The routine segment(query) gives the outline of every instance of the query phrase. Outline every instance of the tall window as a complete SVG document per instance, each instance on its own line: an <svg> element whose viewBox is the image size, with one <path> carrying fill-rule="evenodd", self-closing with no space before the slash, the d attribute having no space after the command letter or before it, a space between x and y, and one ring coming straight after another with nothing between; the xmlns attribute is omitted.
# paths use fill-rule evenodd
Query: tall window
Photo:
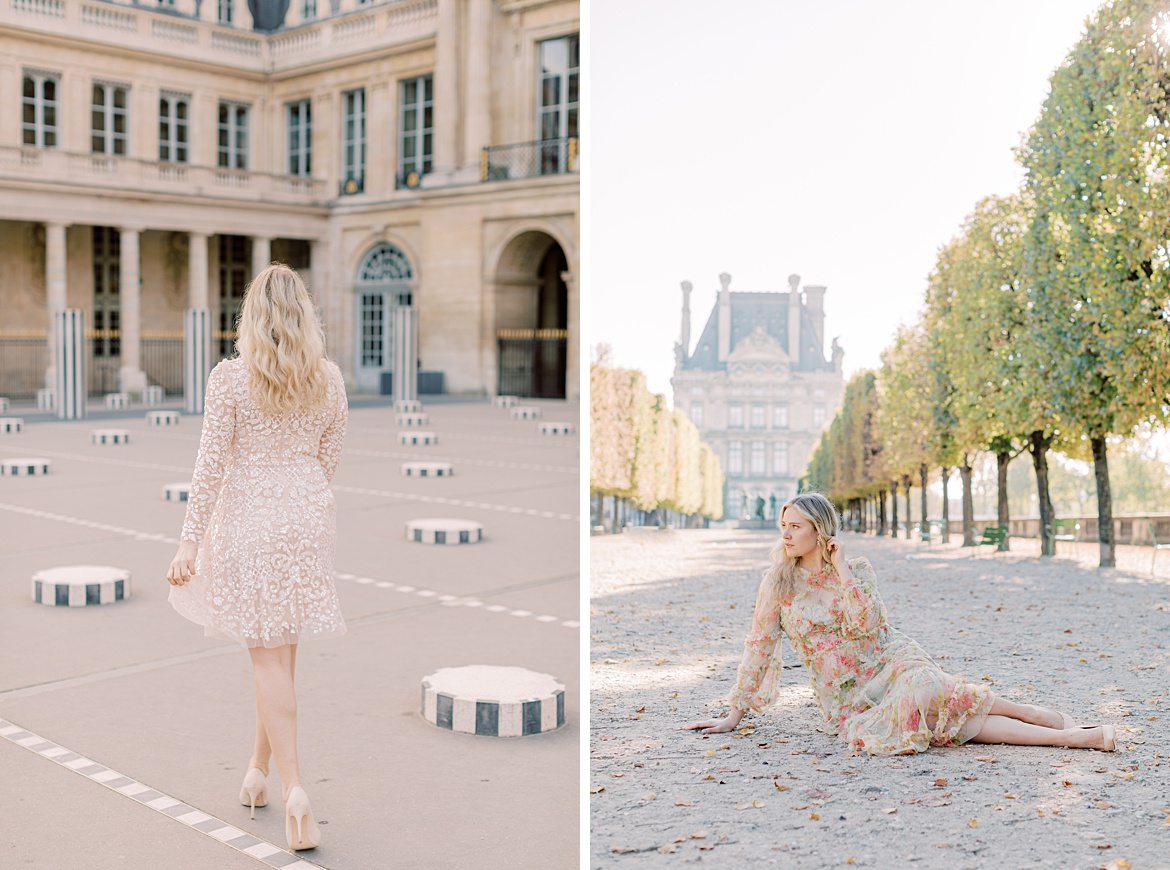
<svg viewBox="0 0 1170 870"><path fill-rule="evenodd" d="M761 475L765 474L765 444L761 441L753 441L751 445L750 464L752 475Z"/></svg>
<svg viewBox="0 0 1170 870"><path fill-rule="evenodd" d="M401 115L400 122L401 138L399 152L399 186L414 186L421 177L432 170L433 78L430 74L401 81Z"/></svg>
<svg viewBox="0 0 1170 870"><path fill-rule="evenodd" d="M302 19L305 21L310 21L315 19L316 15L316 0L302 0Z"/></svg>
<svg viewBox="0 0 1170 870"><path fill-rule="evenodd" d="M743 406L739 403L734 403L729 405L728 414L728 428L743 428Z"/></svg>
<svg viewBox="0 0 1170 870"><path fill-rule="evenodd" d="M25 72L23 77L22 94L22 144L48 148L57 147L57 110L58 102L57 93L59 82L56 75L47 73Z"/></svg>
<svg viewBox="0 0 1170 870"><path fill-rule="evenodd" d="M96 154L125 155L127 138L127 89L123 85L95 82L92 87L91 126L91 151Z"/></svg>
<svg viewBox="0 0 1170 870"><path fill-rule="evenodd" d="M773 428L788 428L788 406L785 404L778 404L773 407Z"/></svg>
<svg viewBox="0 0 1170 870"><path fill-rule="evenodd" d="M219 106L219 116L218 131L219 135L218 158L218 165L222 167L247 169L248 105L225 101L220 101Z"/></svg>
<svg viewBox="0 0 1170 870"><path fill-rule="evenodd" d="M287 104L288 154L288 175L306 176L311 174L311 108L309 99L305 99Z"/></svg>
<svg viewBox="0 0 1170 870"><path fill-rule="evenodd" d="M233 0L218 0L218 22L228 24L232 23L233 4Z"/></svg>
<svg viewBox="0 0 1170 870"><path fill-rule="evenodd" d="M741 475L743 472L743 457L742 442L738 441L728 441L728 475Z"/></svg>
<svg viewBox="0 0 1170 870"><path fill-rule="evenodd" d="M219 330L218 337L220 355L225 358L232 356L236 335L236 321L250 274L250 248L247 236L219 235Z"/></svg>
<svg viewBox="0 0 1170 870"><path fill-rule="evenodd" d="M568 139L578 137L579 75L579 34L539 42L539 111L538 124L539 138L544 141L541 147L541 174L569 171Z"/></svg>
<svg viewBox="0 0 1170 870"><path fill-rule="evenodd" d="M342 192L349 194L362 192L364 185L365 151L365 92L364 87L344 92L342 97L343 107L343 149Z"/></svg>
<svg viewBox="0 0 1170 870"><path fill-rule="evenodd" d="M825 422L826 414L826 409L824 405L819 404L814 405L812 418L813 426L818 427L822 426Z"/></svg>
<svg viewBox="0 0 1170 870"><path fill-rule="evenodd" d="M361 332L361 362L363 366L377 367L384 364L384 343L386 336L386 324L385 297L383 293L361 293L361 310L360 314Z"/></svg>
<svg viewBox="0 0 1170 870"><path fill-rule="evenodd" d="M766 420L765 405L753 404L751 407L751 428L758 429L766 428Z"/></svg>
<svg viewBox="0 0 1170 870"><path fill-rule="evenodd" d="M119 291L120 269L120 233L116 228L103 226L92 226L93 266L93 324L96 332L92 351L96 357L115 358L120 357L120 342L117 331L120 327L120 298Z"/></svg>
<svg viewBox="0 0 1170 870"><path fill-rule="evenodd" d="M786 475L789 473L788 464L788 445L785 443L775 443L773 446L773 467L772 471L773 475Z"/></svg>
<svg viewBox="0 0 1170 870"><path fill-rule="evenodd" d="M160 94L159 107L159 160L180 163L188 162L188 120L190 100L190 95L164 91Z"/></svg>
<svg viewBox="0 0 1170 870"><path fill-rule="evenodd" d="M697 428L703 426L703 412L704 406L702 402L691 402L690 407L690 418Z"/></svg>

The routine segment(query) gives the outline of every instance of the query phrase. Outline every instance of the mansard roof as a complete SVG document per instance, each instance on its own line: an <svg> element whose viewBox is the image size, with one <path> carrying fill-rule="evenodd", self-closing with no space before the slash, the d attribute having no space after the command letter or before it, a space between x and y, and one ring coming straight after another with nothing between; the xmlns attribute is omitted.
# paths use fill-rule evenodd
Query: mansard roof
<svg viewBox="0 0 1170 870"><path fill-rule="evenodd" d="M796 355L788 348L789 293L730 291L731 326L730 343L731 351L759 325L776 341L792 361L792 369L796 371L820 371L832 369L818 346L806 307L801 306L800 346ZM727 368L726 361L718 361L719 304L717 298L693 352L682 366L682 370L723 371Z"/></svg>

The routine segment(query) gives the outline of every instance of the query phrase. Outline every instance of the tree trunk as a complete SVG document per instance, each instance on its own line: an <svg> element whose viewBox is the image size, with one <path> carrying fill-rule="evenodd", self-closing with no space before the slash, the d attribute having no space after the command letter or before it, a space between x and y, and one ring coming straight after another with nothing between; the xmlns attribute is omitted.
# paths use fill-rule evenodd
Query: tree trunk
<svg viewBox="0 0 1170 870"><path fill-rule="evenodd" d="M1046 452L1052 440L1051 436L1046 438L1041 430L1037 430L1031 433L1029 447L1032 456L1035 472L1039 506L1041 555L1049 557L1055 555L1055 531L1053 527L1054 513L1049 491L1047 459Z"/></svg>
<svg viewBox="0 0 1170 870"><path fill-rule="evenodd" d="M963 464L959 467L961 479L962 497L963 547L975 546L975 533L973 511L973 503L972 480L973 468L970 463L970 457L964 453Z"/></svg>
<svg viewBox="0 0 1170 870"><path fill-rule="evenodd" d="M1112 513L1111 492L1107 462L1107 445L1105 437L1092 437L1091 442L1093 454L1098 506L1098 532L1100 551L1099 567L1115 567L1115 542Z"/></svg>
<svg viewBox="0 0 1170 870"><path fill-rule="evenodd" d="M945 544L949 542L949 506L948 491L949 477L952 470L944 465L941 469L942 493L942 520L941 543Z"/></svg>
<svg viewBox="0 0 1170 870"><path fill-rule="evenodd" d="M997 524L1002 527L1009 528L1010 522L1008 496L1008 467L1010 460L1010 452L1002 451L996 453L997 465ZM998 546L998 551L1009 551L1009 537L1005 536Z"/></svg>
<svg viewBox="0 0 1170 870"><path fill-rule="evenodd" d="M884 536L888 534L886 504L886 489L881 489L878 494L878 525L877 536Z"/></svg>
<svg viewBox="0 0 1170 870"><path fill-rule="evenodd" d="M903 482L905 489L905 509L906 513L905 524L906 535L905 536L908 541L911 539L913 525L911 503L911 479L908 475L904 477Z"/></svg>
<svg viewBox="0 0 1170 870"><path fill-rule="evenodd" d="M921 506L920 535L926 536L929 532L928 505L928 491L927 487L928 475L928 467L926 463L922 463L919 470L921 493Z"/></svg>
<svg viewBox="0 0 1170 870"><path fill-rule="evenodd" d="M891 498L892 518L890 530L891 537L895 539L898 537L898 529L899 525L898 514L898 482L894 481L891 485Z"/></svg>

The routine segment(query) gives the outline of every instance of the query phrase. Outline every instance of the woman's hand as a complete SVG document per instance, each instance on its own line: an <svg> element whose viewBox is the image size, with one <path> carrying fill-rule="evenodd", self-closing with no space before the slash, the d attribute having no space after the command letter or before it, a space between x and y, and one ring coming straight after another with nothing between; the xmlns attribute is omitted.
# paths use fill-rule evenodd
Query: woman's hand
<svg viewBox="0 0 1170 870"><path fill-rule="evenodd" d="M195 560L198 550L198 544L192 541L182 541L174 558L167 572L166 578L172 586L181 586L186 584L195 573Z"/></svg>
<svg viewBox="0 0 1170 870"><path fill-rule="evenodd" d="M687 724L683 730L692 730L701 729L700 733L707 734L722 733L735 730L743 714L733 710L726 718L705 720Z"/></svg>
<svg viewBox="0 0 1170 870"><path fill-rule="evenodd" d="M829 561L831 566L839 576L841 575L843 559L842 554L842 549L839 540L835 537L829 537L826 541L824 547L829 557Z"/></svg>

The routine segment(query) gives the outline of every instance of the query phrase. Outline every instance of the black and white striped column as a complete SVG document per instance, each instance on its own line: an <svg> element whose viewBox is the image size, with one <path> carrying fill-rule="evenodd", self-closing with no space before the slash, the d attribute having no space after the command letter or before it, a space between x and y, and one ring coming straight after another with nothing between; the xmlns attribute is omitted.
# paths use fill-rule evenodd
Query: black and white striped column
<svg viewBox="0 0 1170 870"><path fill-rule="evenodd" d="M192 307L187 309L184 316L184 410L190 414L203 414L207 380L211 367L210 363L211 349L211 318L209 308Z"/></svg>
<svg viewBox="0 0 1170 870"><path fill-rule="evenodd" d="M422 714L425 719L438 727L475 735L504 737L532 735L556 730L565 724L565 688L553 676L512 666L472 665L459 667L442 668L423 678L421 685Z"/></svg>
<svg viewBox="0 0 1170 870"><path fill-rule="evenodd" d="M418 321L417 312L413 306L396 306L393 311L392 335L393 355L392 366L394 382L394 397L396 401L417 399Z"/></svg>
<svg viewBox="0 0 1170 870"><path fill-rule="evenodd" d="M67 308L54 313L55 384L56 408L57 416L62 419L80 419L86 417L87 384L85 361L84 313L81 309Z"/></svg>
<svg viewBox="0 0 1170 870"><path fill-rule="evenodd" d="M129 598L131 574L128 570L110 566L77 565L46 569L32 574L31 595L33 602L50 606L80 607L109 604Z"/></svg>

